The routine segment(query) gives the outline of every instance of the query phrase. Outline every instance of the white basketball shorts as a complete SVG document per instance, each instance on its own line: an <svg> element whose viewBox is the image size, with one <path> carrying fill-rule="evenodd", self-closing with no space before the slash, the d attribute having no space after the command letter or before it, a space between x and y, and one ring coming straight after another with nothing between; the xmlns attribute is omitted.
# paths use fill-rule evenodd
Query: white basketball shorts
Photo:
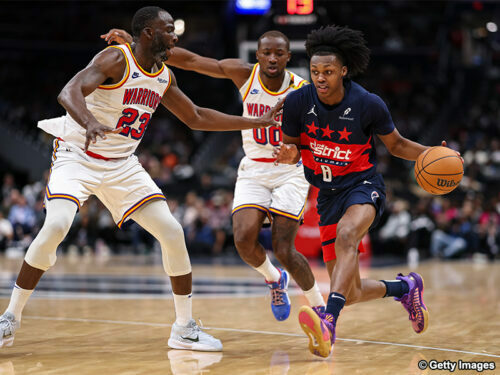
<svg viewBox="0 0 500 375"><path fill-rule="evenodd" d="M309 184L305 178L302 164L292 165L280 164L276 166L271 162L257 162L245 156L240 163L237 180L235 188L232 213L248 208L254 208L266 212L269 218L273 215L280 215L298 221L302 220L303 212L309 189Z"/></svg>
<svg viewBox="0 0 500 375"><path fill-rule="evenodd" d="M86 154L79 148L65 142L55 139L49 180L47 185L45 199L66 199L72 201L80 208L90 195L96 195L111 213L119 228L129 217L135 211L143 205L152 200L158 199L167 200L162 192L141 165L134 154L126 158L105 160L94 158Z"/></svg>

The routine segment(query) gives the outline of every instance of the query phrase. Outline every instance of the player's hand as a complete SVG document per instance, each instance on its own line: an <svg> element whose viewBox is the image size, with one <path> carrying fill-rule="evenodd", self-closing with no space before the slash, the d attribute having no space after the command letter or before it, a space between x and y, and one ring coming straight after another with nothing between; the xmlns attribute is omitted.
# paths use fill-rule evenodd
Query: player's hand
<svg viewBox="0 0 500 375"><path fill-rule="evenodd" d="M259 118L259 119L262 124L262 125L257 127L261 128L259 127L278 126L276 127L282 126L280 122L276 121L276 119L282 110L285 99L283 98L273 107L267 112Z"/></svg>
<svg viewBox="0 0 500 375"><path fill-rule="evenodd" d="M107 139L106 134L110 133L115 134L120 132L124 129L122 127L114 129L108 127L98 122L91 122L86 129L86 140L84 150L86 153L90 144L90 143L95 144L98 136L104 140Z"/></svg>
<svg viewBox="0 0 500 375"><path fill-rule="evenodd" d="M462 162L463 163L464 163L464 159L461 156L460 152L456 151L455 151L456 153L460 158ZM448 147L447 144L447 142L443 140L441 144L442 147Z"/></svg>
<svg viewBox="0 0 500 375"><path fill-rule="evenodd" d="M120 29L112 29L107 32L107 33L100 36L103 39L109 44L113 42L117 43L118 44L131 43L132 39L131 35L124 30Z"/></svg>
<svg viewBox="0 0 500 375"><path fill-rule="evenodd" d="M281 141L278 146L273 150L273 155L276 159L273 165L278 165L279 163L288 164L296 164L300 159L300 154L298 149L295 144L285 144Z"/></svg>

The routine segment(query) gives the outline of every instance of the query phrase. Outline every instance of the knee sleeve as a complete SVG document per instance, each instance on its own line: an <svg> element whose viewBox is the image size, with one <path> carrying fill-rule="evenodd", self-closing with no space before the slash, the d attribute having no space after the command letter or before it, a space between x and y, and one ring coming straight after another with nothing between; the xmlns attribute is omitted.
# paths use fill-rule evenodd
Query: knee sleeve
<svg viewBox="0 0 500 375"><path fill-rule="evenodd" d="M47 213L43 226L38 234L29 247L24 260L31 266L45 271L55 264L56 258L56 252L57 248L67 234L73 221L77 208L73 202L61 199L55 199L47 201L46 208Z"/></svg>
<svg viewBox="0 0 500 375"><path fill-rule="evenodd" d="M185 242L184 233L182 227L172 215L166 202L158 200L151 202L132 214L131 218L156 238L160 242L162 253L163 266L166 273L170 276L179 276L191 273L191 265Z"/></svg>

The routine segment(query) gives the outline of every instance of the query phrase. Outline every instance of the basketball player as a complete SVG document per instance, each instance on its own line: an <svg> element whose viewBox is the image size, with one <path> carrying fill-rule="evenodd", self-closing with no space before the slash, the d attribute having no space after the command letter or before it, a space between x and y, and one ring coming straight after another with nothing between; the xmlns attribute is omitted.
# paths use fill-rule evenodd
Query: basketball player
<svg viewBox="0 0 500 375"><path fill-rule="evenodd" d="M316 308L324 308L325 304L308 263L304 256L294 249L294 240L301 221L308 192L309 186L304 177L302 164L273 166L275 159L272 155L274 149L282 139L280 127L272 126L268 128L243 130L242 137L245 156L240 163L234 196L232 215L235 244L239 254L244 261L263 275L272 294L271 309L276 319L280 321L288 318L290 311L290 303L287 293L288 271L304 292L309 303ZM291 57L288 38L279 31L269 31L260 36L256 56L258 64L252 65L239 59L217 60L200 56L177 46L168 61L169 65L214 77L230 79L239 90L243 101L243 116L249 118L262 115L289 93L307 84L306 80L286 70L286 66ZM269 259L263 247L258 241L258 235L267 216L271 222L273 251L276 257L287 271L274 266ZM124 30L113 29L101 36L108 42L116 41L121 43L131 38Z"/></svg>
<svg viewBox="0 0 500 375"><path fill-rule="evenodd" d="M294 165L302 157L306 177L309 182L320 189L317 200L321 238L324 252L333 252L333 260L327 262L331 283L326 312L314 311L305 305L299 312L299 323L310 339L309 347L312 353L324 357L330 355L335 339L335 327L344 304L350 304L391 296L400 301L409 314L415 333L423 333L428 325L429 314L423 300L424 283L420 275L413 272L406 276L399 274L396 279L383 281L360 279L358 245L365 234L378 223L384 209L385 187L381 175L376 172L376 161L374 135L378 136L392 155L408 160L414 160L429 147L411 141L401 136L395 127L386 105L378 96L366 90L350 79L366 69L370 52L361 32L337 26L328 26L309 33L306 42L306 49L310 59L310 69L313 85L306 86L288 95L285 101L283 116L283 144L274 152L278 162ZM335 251L331 247L335 241ZM333 233L336 227L336 240Z"/></svg>
<svg viewBox="0 0 500 375"><path fill-rule="evenodd" d="M171 279L176 316L168 343L171 348L207 351L222 351L221 342L202 331L192 318L192 305L191 301L192 281L191 266L184 240L182 227L171 214L161 191L142 167L134 153L156 108L161 103L192 129L209 130L232 130L266 126L277 123L272 119L277 116L278 106L258 118L245 118L226 115L216 111L195 106L178 87L174 76L163 64L177 41L172 16L160 7L146 7L138 10L133 18L132 27L134 38L134 44L110 47L95 56L88 66L73 77L63 89L58 98L59 102L67 111L66 117L39 122L39 127L55 136L50 178L46 190L46 218L42 228L28 250L13 291L9 306L0 319L0 347L12 345L15 331L20 327L22 310L44 272L54 265L56 258L56 249L68 232L76 212L91 194L95 194L110 211L119 228L127 219L132 219L153 235L161 244L164 269Z"/></svg>

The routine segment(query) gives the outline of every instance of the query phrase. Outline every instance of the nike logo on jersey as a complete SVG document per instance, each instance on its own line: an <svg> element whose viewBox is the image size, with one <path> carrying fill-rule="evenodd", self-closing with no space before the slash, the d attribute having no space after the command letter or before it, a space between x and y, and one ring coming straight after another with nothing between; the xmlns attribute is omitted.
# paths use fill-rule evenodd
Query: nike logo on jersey
<svg viewBox="0 0 500 375"><path fill-rule="evenodd" d="M131 77L133 79L137 78L141 75L137 72L134 72Z"/></svg>
<svg viewBox="0 0 500 375"><path fill-rule="evenodd" d="M259 92L259 90L257 89L253 89L250 91L250 95L258 94Z"/></svg>
<svg viewBox="0 0 500 375"><path fill-rule="evenodd" d="M307 114L312 114L316 116L317 117L318 117L314 110L315 110L315 105L313 105L313 106Z"/></svg>
<svg viewBox="0 0 500 375"><path fill-rule="evenodd" d="M191 341L192 342L199 342L199 336L198 336L195 338L185 337L181 336L182 339Z"/></svg>

